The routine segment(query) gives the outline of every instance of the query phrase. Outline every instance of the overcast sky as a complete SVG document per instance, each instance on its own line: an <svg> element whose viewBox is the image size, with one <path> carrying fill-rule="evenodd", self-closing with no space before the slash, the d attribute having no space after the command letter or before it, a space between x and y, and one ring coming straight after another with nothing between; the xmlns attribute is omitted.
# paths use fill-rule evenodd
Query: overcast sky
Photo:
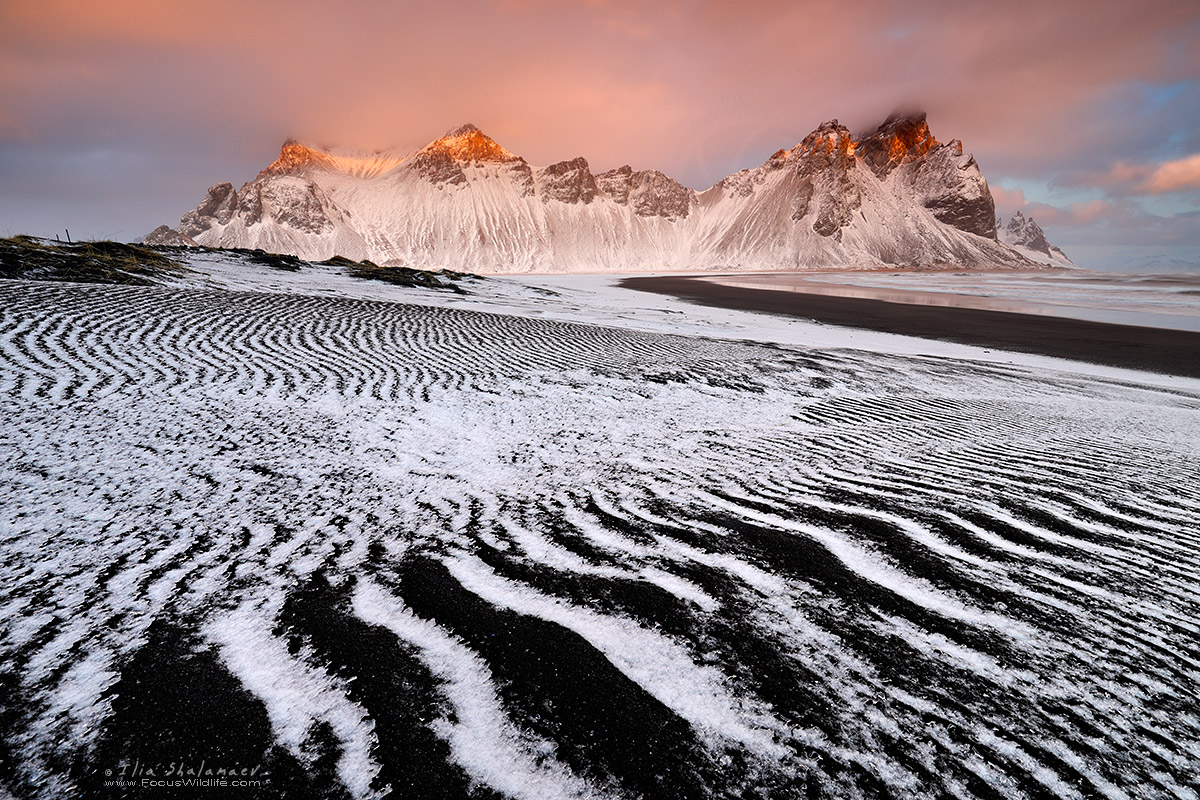
<svg viewBox="0 0 1200 800"><path fill-rule="evenodd" d="M536 0L436 3L208 0L189 4L152 0L0 0L0 232L130 239L178 219L217 181L245 182L273 160L286 137L364 148L415 148L468 121L537 166L583 154L596 172L624 164L657 168L699 190L796 142L825 119L837 118L855 131L872 128L897 106L925 108L937 139L960 138L987 175L1001 212L1030 212L1077 261L1100 263L1161 253L1200 263L1200 2L1078 0L986 2L758 2L712 3Z"/></svg>

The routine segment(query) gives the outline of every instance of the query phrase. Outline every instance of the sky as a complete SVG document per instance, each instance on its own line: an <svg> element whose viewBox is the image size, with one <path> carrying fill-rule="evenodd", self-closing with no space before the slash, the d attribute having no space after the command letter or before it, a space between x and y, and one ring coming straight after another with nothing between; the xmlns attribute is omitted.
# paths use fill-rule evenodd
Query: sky
<svg viewBox="0 0 1200 800"><path fill-rule="evenodd" d="M718 3L632 0L465 0L456 3L286 0L179 2L155 0L0 0L0 232L130 240L164 223L173 225L217 182L243 183L273 160L285 138L365 149L416 149L462 123L471 122L535 166L584 155L596 172L625 164L661 170L693 188L704 189L730 172L760 164L777 149L792 146L824 120L836 118L856 132L873 129L896 107L922 107L938 140L960 139L987 176L1000 212L1031 214L1078 263L1094 266L1145 265L1169 261L1200 265L1200 1L1041 0L817 3L781 0Z"/></svg>

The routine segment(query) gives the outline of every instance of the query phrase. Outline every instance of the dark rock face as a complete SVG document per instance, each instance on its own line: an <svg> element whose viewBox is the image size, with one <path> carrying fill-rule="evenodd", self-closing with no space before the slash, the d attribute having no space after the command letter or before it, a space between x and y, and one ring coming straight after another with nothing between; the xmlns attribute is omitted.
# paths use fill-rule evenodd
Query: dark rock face
<svg viewBox="0 0 1200 800"><path fill-rule="evenodd" d="M641 216L658 216L670 219L685 218L689 215L693 192L681 184L657 170L645 170L634 173L630 193L630 204L634 211Z"/></svg>
<svg viewBox="0 0 1200 800"><path fill-rule="evenodd" d="M534 195L535 191L535 183L532 169L524 159L521 158L509 164L508 173L512 181L521 191L523 196L528 197Z"/></svg>
<svg viewBox="0 0 1200 800"><path fill-rule="evenodd" d="M907 115L893 114L873 133L861 139L857 148L858 154L877 177L884 178L896 167L922 158L939 144L930 132L924 111Z"/></svg>
<svg viewBox="0 0 1200 800"><path fill-rule="evenodd" d="M793 220L798 221L808 214L814 193L814 187L811 177L806 177L799 184L793 197L792 204L793 211L792 216Z"/></svg>
<svg viewBox="0 0 1200 800"><path fill-rule="evenodd" d="M436 185L458 185L466 182L466 177L459 163L447 152L440 150L425 150L414 156L411 166L417 173Z"/></svg>
<svg viewBox="0 0 1200 800"><path fill-rule="evenodd" d="M246 184L237 192L227 183L213 187L203 203L196 209L184 215L180 228L180 234L189 241L191 237L208 230L215 224L226 224L235 216L247 227L260 223L267 219L305 233L323 233L332 229L334 224L328 212L334 204L316 184L304 178L293 176L267 176Z"/></svg>
<svg viewBox="0 0 1200 800"><path fill-rule="evenodd" d="M850 222L854 212L859 207L857 194L855 194L847 204L831 198L832 202L824 203L820 206L817 217L813 224L813 230L820 235L827 237L833 237L841 241L841 229Z"/></svg>
<svg viewBox="0 0 1200 800"><path fill-rule="evenodd" d="M166 225L160 225L143 239L142 243L151 246L178 246L199 247L198 243L189 237L182 234Z"/></svg>
<svg viewBox="0 0 1200 800"><path fill-rule="evenodd" d="M624 165L618 168L595 176L595 180L599 188L616 202L621 205L628 205L633 171L629 165Z"/></svg>
<svg viewBox="0 0 1200 800"><path fill-rule="evenodd" d="M179 230L184 236L193 237L212 227L213 224L227 224L231 219L238 204L238 196L231 183L225 182L211 187L198 207L182 216Z"/></svg>
<svg viewBox="0 0 1200 800"><path fill-rule="evenodd" d="M938 220L961 230L994 240L996 236L994 218L995 212L994 201L989 191L973 197L949 191L933 197L927 197L924 204ZM973 158L970 167L974 167Z"/></svg>
<svg viewBox="0 0 1200 800"><path fill-rule="evenodd" d="M931 134L924 112L892 115L872 133L863 137L857 146L857 153L864 165L882 180L897 172L912 186L919 202L940 221L963 231L996 240L994 200L973 157L963 157L961 141L955 140L942 144Z"/></svg>
<svg viewBox="0 0 1200 800"><path fill-rule="evenodd" d="M264 185L262 192L265 200L270 203L272 216L278 222L299 231L317 234L332 230L334 226L326 211L327 199L322 191L314 184L306 182L299 186L270 183Z"/></svg>
<svg viewBox="0 0 1200 800"><path fill-rule="evenodd" d="M917 195L924 206L931 211L938 220L961 230L994 240L996 236L994 200L980 169L972 156L963 156L961 142L954 140L932 150L917 167L913 184Z"/></svg>
<svg viewBox="0 0 1200 800"><path fill-rule="evenodd" d="M649 217L657 216L672 220L688 218L695 193L657 170L634 171L626 165L594 177L597 186L619 204L629 206L638 216Z"/></svg>
<svg viewBox="0 0 1200 800"><path fill-rule="evenodd" d="M247 226L260 222L263 216L263 205L261 191L253 190L248 190L249 184L241 192L237 211Z"/></svg>
<svg viewBox="0 0 1200 800"><path fill-rule="evenodd" d="M541 170L539 177L539 189L544 199L555 200L566 203L592 203L599 191L595 177L590 172L589 165L585 158L580 157L572 160L555 163Z"/></svg>
<svg viewBox="0 0 1200 800"><path fill-rule="evenodd" d="M861 195L850 174L857 166L854 143L848 129L833 120L821 125L792 150L778 152L767 162L767 166L776 168L790 164L800 179L792 203L793 208L792 219L798 221L814 213L812 229L820 235L841 240L841 229L850 222L855 211L861 207Z"/></svg>

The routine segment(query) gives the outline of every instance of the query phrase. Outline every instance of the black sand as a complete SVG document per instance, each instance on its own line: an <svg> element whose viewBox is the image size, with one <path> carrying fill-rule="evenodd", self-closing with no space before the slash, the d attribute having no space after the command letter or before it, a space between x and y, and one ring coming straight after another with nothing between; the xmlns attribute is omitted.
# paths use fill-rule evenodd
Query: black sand
<svg viewBox="0 0 1200 800"><path fill-rule="evenodd" d="M1035 354L1174 375L1200 377L1200 332L1183 331L1121 325L1050 316L942 306L921 306L870 299L811 294L792 291L733 287L693 277L634 277L621 280L622 287L674 296L683 300L704 305L793 316L830 324Z"/></svg>

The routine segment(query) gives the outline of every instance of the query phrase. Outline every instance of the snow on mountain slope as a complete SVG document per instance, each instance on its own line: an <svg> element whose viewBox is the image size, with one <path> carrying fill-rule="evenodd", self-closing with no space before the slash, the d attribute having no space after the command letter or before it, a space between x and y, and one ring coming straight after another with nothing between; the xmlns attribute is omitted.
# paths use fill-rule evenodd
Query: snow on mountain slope
<svg viewBox="0 0 1200 800"><path fill-rule="evenodd" d="M834 121L822 125L792 150L776 152L762 167L734 174L701 195L703 215L693 254L700 261L749 269L762 268L790 269L813 266L998 267L1028 266L1024 259L994 240L994 229L981 229L976 220L982 214L990 222L995 214L991 196L975 162L956 145L933 144L915 153L896 132L893 119L856 143L848 130Z"/></svg>
<svg viewBox="0 0 1200 800"><path fill-rule="evenodd" d="M336 255L420 267L446 267L484 272L547 272L684 269L929 268L1030 268L1034 262L996 238L994 203L979 167L956 140L942 145L931 135L923 114L890 117L875 131L856 139L835 120L823 124L795 147L779 151L759 167L735 173L700 194L655 170L618 169L594 175L583 157L535 168L472 125L464 125L413 154L337 152L288 140L277 160L238 191L229 183L215 185L198 208L184 215L179 231L203 245L260 248L316 260Z"/></svg>

